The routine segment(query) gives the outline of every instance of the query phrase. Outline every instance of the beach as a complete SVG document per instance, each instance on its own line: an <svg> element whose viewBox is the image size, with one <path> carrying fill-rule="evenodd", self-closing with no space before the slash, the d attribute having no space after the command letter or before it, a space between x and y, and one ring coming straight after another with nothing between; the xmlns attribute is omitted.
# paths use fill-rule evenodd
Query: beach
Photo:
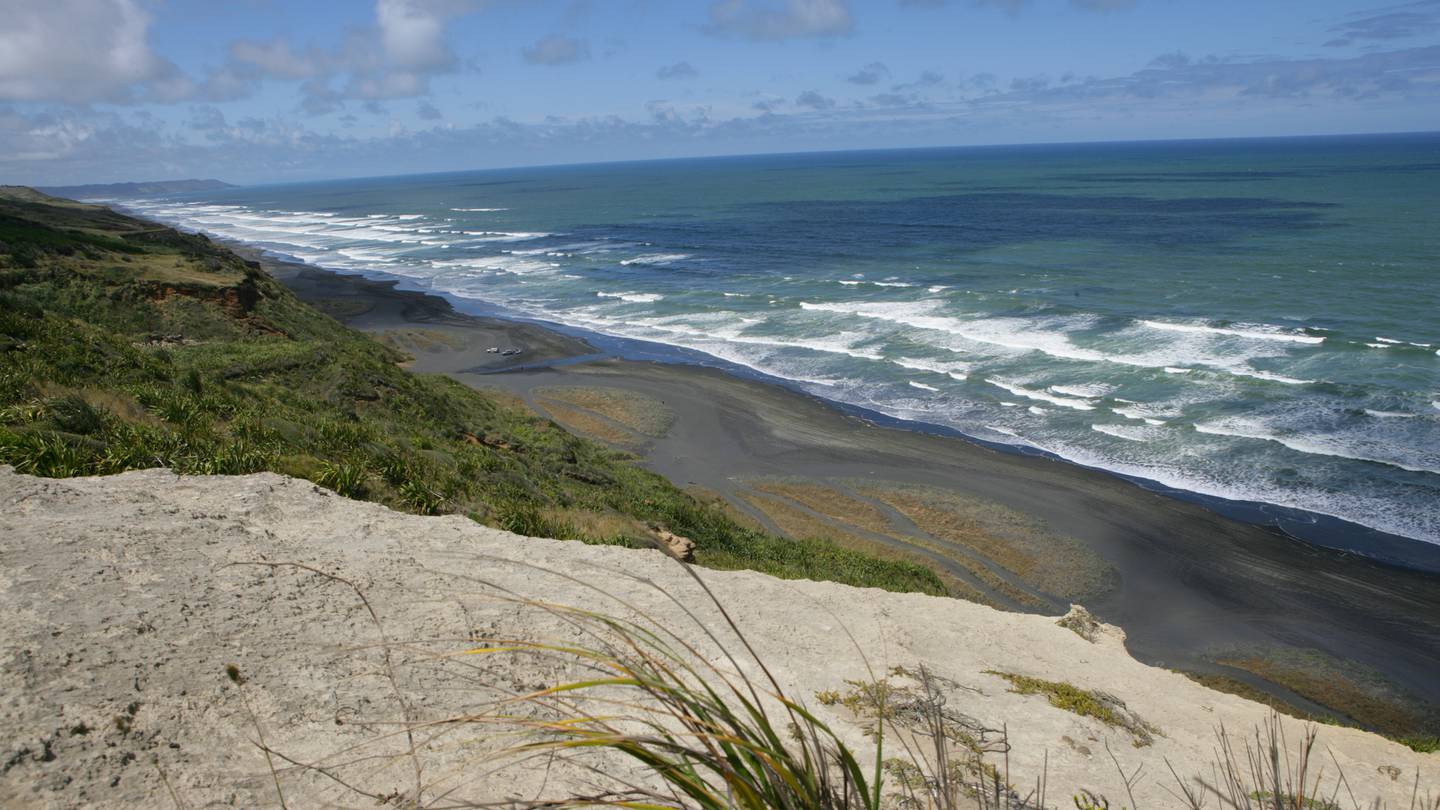
<svg viewBox="0 0 1440 810"><path fill-rule="evenodd" d="M955 796L1014 790L1005 806L1052 807L1046 795L1076 796L1076 806L1169 806L1163 795L1257 797L1295 772L1314 796L1360 795L1390 806L1433 802L1437 581L1425 543L1330 535L1338 547L1303 543L1274 522L1248 523L1192 494L1158 492L1123 476L826 399L733 363L502 311L484 298L451 296L382 275L347 275L250 246L174 231L96 207L5 189L12 234L35 234L5 261L34 264L6 294L4 377L11 381L0 443L0 545L6 672L20 687L1 715L9 747L0 803L39 807L351 804L356 796L379 804L603 802L668 775L615 724L711 729L720 694L786 703L792 734L875 763L874 795L909 788L916 744L949 739L930 757L956 775ZM783 745L779 726L748 710L761 728L722 733ZM698 711L677 719L673 697L693 691ZM613 717L617 706L654 711L659 719ZM1377 548L1413 568L1366 556Z"/></svg>
<svg viewBox="0 0 1440 810"><path fill-rule="evenodd" d="M1440 665L1440 628L1425 619L1440 614L1440 576L1298 541L1278 531L1230 519L1193 502L1149 491L1119 477L1046 457L999 451L966 439L877 424L807 394L711 368L616 359L576 338L537 324L461 314L446 299L383 282L267 258L267 269L311 304L409 354L412 371L443 374L531 409L573 430L635 454L641 463L701 496L724 499L737 516L781 534L825 537L851 546L925 563L941 574L953 595L1005 609L1060 615L1075 601L1125 631L1130 652L1146 663L1180 669L1216 686L1251 696L1277 698L1294 711L1389 730L1439 727L1440 687L1432 675Z"/></svg>
<svg viewBox="0 0 1440 810"><path fill-rule="evenodd" d="M1440 203L1435 184L1406 169L1432 159L1436 139L1388 137L1125 146L885 151L473 172L220 191L125 201L143 217L252 245L310 265L386 279L446 297L467 312L555 325L613 355L715 366L821 397L875 422L927 427L1126 476L1248 522L1272 525L1309 542L1432 570L1440 539L1440 408L1430 260L1440 247L1424 213Z"/></svg>

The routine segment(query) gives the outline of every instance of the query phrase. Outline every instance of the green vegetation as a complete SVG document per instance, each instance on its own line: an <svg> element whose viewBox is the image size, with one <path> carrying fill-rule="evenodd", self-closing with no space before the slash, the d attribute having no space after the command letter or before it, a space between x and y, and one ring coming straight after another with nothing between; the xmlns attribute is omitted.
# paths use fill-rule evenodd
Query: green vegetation
<svg viewBox="0 0 1440 810"><path fill-rule="evenodd" d="M901 755L881 759L880 777L887 778L886 787L893 786L886 806L927 810L956 810L973 807L979 810L1047 810L1045 773L1024 794L1012 780L1007 756L1013 746L1005 726L991 727L964 711L964 695L972 690L921 665L916 667L893 666L884 677L868 681L846 679L846 691L822 690L814 696L822 706L843 707L877 744L876 757L881 758L887 747Z"/></svg>
<svg viewBox="0 0 1440 810"><path fill-rule="evenodd" d="M659 776L672 795L639 788L545 803L555 806L688 807L704 810L806 810L813 808L880 810L880 773L870 774L842 739L802 704L789 698L767 669L754 680L703 660L685 640L645 619L630 621L589 611L522 601L519 605L538 607L582 629L585 642L499 641L465 651L467 655L523 654L585 661L586 677L532 692L519 700L539 710L530 719L518 720L509 700L498 723L534 733L536 739L516 745L507 755L562 754L605 749L619 754ZM610 690L625 697L595 713L578 708L591 696ZM721 614L730 631L740 632Z"/></svg>
<svg viewBox="0 0 1440 810"><path fill-rule="evenodd" d="M816 540L789 541L737 525L718 505L697 500L612 450L443 377L411 374L397 366L406 356L308 307L258 267L198 235L187 235L109 211L13 188L0 190L0 460L25 473L57 477L104 474L163 465L181 474L237 474L272 471L307 479L339 493L422 514L456 513L515 532L614 544L648 546L655 526L695 540L697 563L718 568L751 568L784 577L824 579L891 590L945 593L936 575L920 565L881 559Z"/></svg>
<svg viewBox="0 0 1440 810"><path fill-rule="evenodd" d="M1417 752L1424 753L1431 753L1440 752L1440 737L1434 736L1414 735L1399 737L1396 741L1408 747Z"/></svg>
<svg viewBox="0 0 1440 810"><path fill-rule="evenodd" d="M1250 797L1260 803L1262 807L1280 806L1289 810L1293 807L1297 810L1342 810L1342 806L1335 802L1321 797L1315 797L1299 796L1283 792L1278 794L1271 791L1263 791L1257 790L1251 792Z"/></svg>
<svg viewBox="0 0 1440 810"><path fill-rule="evenodd" d="M452 734L495 742L474 762L489 778L502 779L508 770L555 764L557 788L523 801L525 807L740 808L747 810L1055 810L1047 754L1037 770L1011 770L1015 743L1003 722L996 728L965 712L977 690L933 672L925 665L874 672L858 647L847 653L865 664L867 677L815 692L815 702L844 719L858 721L869 743L858 745L820 709L788 692L716 596L687 568L698 591L657 588L684 611L647 612L598 584L587 586L616 607L583 608L520 596L479 577L456 575L528 617L529 626L561 628L557 634L531 638L506 632L469 638L455 649L384 667L393 684L397 676L391 666L458 667L465 676L537 665L547 673L535 687L474 690L483 697L447 719L411 719L400 689L394 691L406 734ZM1305 725L1297 738L1275 714L1252 730L1235 734L1222 724L1216 729L1213 760L1165 766L1168 773L1148 777L1144 762L1126 766L1108 744L1104 746L1125 802L1079 785L1066 805L1081 810L1224 807L1236 810L1333 810L1343 794L1349 807L1381 807L1381 801L1359 802L1337 758L1316 758L1319 728ZM305 768L379 805L469 807L457 783L470 782L463 766L436 780L427 764L436 746L420 744L396 751L397 727L373 726L374 736ZM412 761L413 784L387 779L382 792L362 788L346 776L357 764L398 759ZM1117 701L1052 682L994 673L1037 691L1068 694L1066 702L1120 705ZM1134 793L1143 780L1162 787L1171 799L1141 804ZM1417 777L1408 807L1440 810L1440 799L1422 791ZM347 580L296 563L262 563L276 568L291 567L364 593ZM302 772L271 770L282 805L284 783ZM568 572L528 565L534 575L572 579ZM1384 765L1379 771L1397 780L1404 771ZM583 773L582 789L569 780Z"/></svg>
<svg viewBox="0 0 1440 810"><path fill-rule="evenodd" d="M1440 715L1435 706L1387 681L1380 673L1358 662L1340 659L1319 650L1273 646L1219 651L1211 655L1215 663L1254 675L1285 688L1327 709L1326 716L1315 716L1307 712L1287 707L1280 710L1315 722L1359 726L1422 750L1426 739L1433 739L1440 724ZM1235 688L1236 678L1216 675L1199 680L1208 686L1246 696L1245 687ZM1261 701L1274 706L1278 701L1272 698Z"/></svg>
<svg viewBox="0 0 1440 810"><path fill-rule="evenodd" d="M1001 677L1012 685L1011 691L1023 695L1040 694L1045 695L1052 706L1079 715L1093 718L1109 726L1126 730L1131 734L1135 747L1151 745L1158 730L1127 709L1122 701L1106 693L1082 689L1069 683L1049 681L1022 675L991 670L986 673Z"/></svg>

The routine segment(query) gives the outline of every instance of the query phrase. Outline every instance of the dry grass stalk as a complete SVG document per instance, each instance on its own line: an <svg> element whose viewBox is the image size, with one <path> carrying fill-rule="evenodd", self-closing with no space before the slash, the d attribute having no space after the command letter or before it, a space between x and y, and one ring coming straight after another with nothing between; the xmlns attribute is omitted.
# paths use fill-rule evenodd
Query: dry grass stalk
<svg viewBox="0 0 1440 810"><path fill-rule="evenodd" d="M963 810L1054 810L1048 795L1049 758L1031 786L1020 790L1011 774L1009 728L989 728L950 705L961 686L926 669L895 667L886 677L853 682L849 698L830 691L817 696L823 705L842 704L854 711L877 746L870 764L801 700L788 694L705 583L685 566L718 621L707 622L695 606L655 582L641 579L667 603L665 620L578 576L531 564L519 565L599 594L616 608L602 612L535 600L482 578L461 577L517 608L538 611L572 632L566 639L483 638L438 653L417 642L397 645L386 636L378 615L355 584L305 565L264 564L292 568L352 587L380 631L383 669L405 719L320 763L301 763L261 743L263 751L293 765L293 772L313 772L383 805L411 808L507 807L522 808L600 806L718 810ZM1318 764L1315 726L1309 726L1293 751L1276 715L1248 737L1235 737L1220 727L1210 775L1185 778L1167 760L1178 806L1204 810L1213 799L1221 810L1362 810L1382 806L1357 802L1333 754L1333 770ZM545 659L569 673L551 685L519 691L483 683L499 697L466 714L417 721L401 687L394 652L441 665L520 655ZM577 789L572 781L552 795L477 805L457 796L462 787L499 777L515 766L548 770L561 765L595 778L594 789ZM449 737L478 735L501 744L499 750L441 773L422 774L421 756ZM410 759L415 783L411 791L381 795L365 790L341 774L358 763L375 767ZM1106 750L1125 787L1128 810L1144 810L1133 795L1144 769L1127 770L1107 744ZM1082 791L1070 799L1077 810L1104 810L1112 806L1108 797ZM1421 796L1418 775L1409 810L1440 810L1440 797ZM400 754L372 753L370 746L396 736L406 741ZM640 766L629 773L593 756L608 753ZM865 651L850 637L862 661Z"/></svg>

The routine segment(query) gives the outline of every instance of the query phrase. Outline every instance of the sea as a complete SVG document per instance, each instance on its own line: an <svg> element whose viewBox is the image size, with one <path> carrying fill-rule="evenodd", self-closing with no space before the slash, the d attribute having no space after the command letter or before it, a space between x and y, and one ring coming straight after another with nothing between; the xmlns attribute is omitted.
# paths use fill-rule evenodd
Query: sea
<svg viewBox="0 0 1440 810"><path fill-rule="evenodd" d="M1440 543L1440 134L993 147L772 155L507 169L258 186L124 202L138 214L330 269L362 274L445 295L463 309L562 325L624 355L717 365L780 382L854 409L1110 471L1164 491L1246 506L1253 520L1273 519L1303 536L1306 522Z"/></svg>

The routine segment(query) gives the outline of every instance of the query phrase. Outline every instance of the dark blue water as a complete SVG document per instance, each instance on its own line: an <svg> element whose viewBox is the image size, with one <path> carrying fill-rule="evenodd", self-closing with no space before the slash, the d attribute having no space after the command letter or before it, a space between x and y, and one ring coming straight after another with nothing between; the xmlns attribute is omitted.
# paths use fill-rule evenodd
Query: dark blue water
<svg viewBox="0 0 1440 810"><path fill-rule="evenodd" d="M322 266L364 272L597 332L680 346L791 381L818 395L902 418L949 426L983 439L1041 448L1066 458L1197 493L1293 507L1436 543L1440 534L1440 135L997 148L777 156L491 171L252 188L135 204L150 216L263 246Z"/></svg>

